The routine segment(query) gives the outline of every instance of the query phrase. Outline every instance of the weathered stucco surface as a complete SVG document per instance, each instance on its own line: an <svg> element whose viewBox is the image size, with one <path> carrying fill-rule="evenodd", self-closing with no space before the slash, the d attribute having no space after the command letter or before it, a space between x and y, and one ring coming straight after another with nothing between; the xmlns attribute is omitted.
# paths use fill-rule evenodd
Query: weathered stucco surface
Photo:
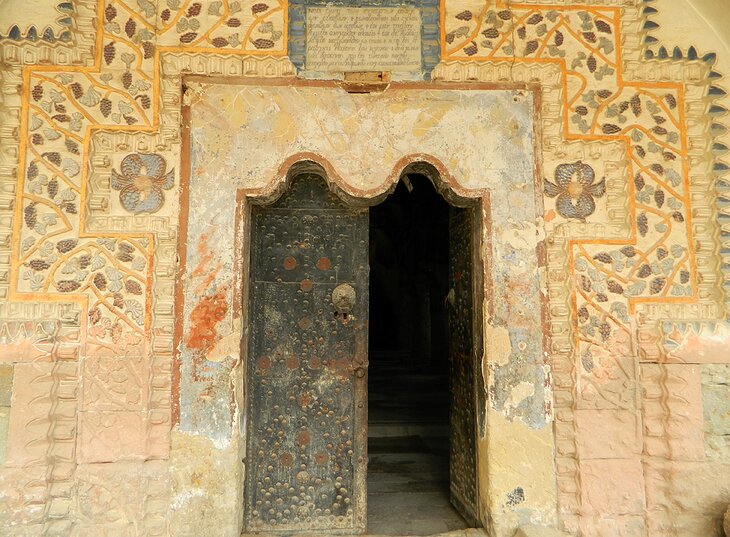
<svg viewBox="0 0 730 537"><path fill-rule="evenodd" d="M236 216L237 189L270 190L283 180L292 157L318 160L334 183L352 196L370 198L385 191L411 157L432 158L449 187L466 197L490 196L483 206L485 278L483 385L486 418L479 432L479 486L483 521L492 535L511 536L519 525L553 526L574 536L720 536L730 496L728 266L728 133L722 75L730 66L724 29L711 0L613 0L519 4L497 0L415 2L424 22L422 63L427 89L394 85L381 94L351 95L328 84L306 85L299 80L323 74L297 72L287 55L306 57L301 23L306 2L120 1L5 0L0 16L0 525L3 535L239 535L241 522L245 418L240 346L247 324L240 308L245 265L237 252L247 224Z"/></svg>
<svg viewBox="0 0 730 537"><path fill-rule="evenodd" d="M352 94L328 85L253 87L236 85L202 84L189 80L186 98L190 103L191 176L188 185L189 206L185 288L185 334L197 333L195 311L214 297L226 311L207 349L235 332L228 326L236 316L234 284L243 264L236 237L237 191L268 191L284 181L288 165L307 159L322 164L340 189L366 201L388 190L409 163L423 161L437 164L453 191L465 197L489 196L484 234L489 227L499 230L482 255L493 269L484 275L489 301L486 331L504 333L503 347L497 347L489 336L484 362L488 384L481 387L491 408L515 425L511 431L491 430L496 442L515 442L517 431L540 430L550 439L550 415L546 413L546 376L550 371L544 367L540 277L537 246L540 239L540 201L535 192L534 98L530 89L480 89L424 91L417 86L393 87L383 94ZM205 364L205 374L196 373L206 356L189 336L182 345L181 429L204 433L225 446L231 439L233 402L230 365L241 360L237 348L221 362ZM510 491L521 486L530 490L529 501L520 507L524 518L554 523L554 497L553 443L542 441L543 450L527 440L530 450L509 450L492 466L487 465L483 479L491 484L490 471L501 471ZM531 470L539 459L543 461L539 479ZM518 516L503 526L514 529ZM526 468L523 475L513 471L520 466ZM215 262L214 270L200 269ZM209 315L200 319L209 326Z"/></svg>
<svg viewBox="0 0 730 537"><path fill-rule="evenodd" d="M226 296L220 301L228 319L233 319L233 282L241 253L235 250L236 205L229 202L241 188L252 192L270 189L282 181L292 160L312 160L324 164L342 189L360 198L372 198L389 189L409 162L438 162L461 195L475 197L490 192L490 224L501 231L485 254L496 268L490 275L492 312L487 326L505 330L511 345L494 351L493 383L506 383L505 387L495 391L495 406L523 419L528 426L541 427L545 425L540 308L530 307L540 302L537 248L539 209L534 187L533 96L526 90L424 91L417 87L394 88L383 94L352 95L333 87L250 87L230 85L200 85L190 81L188 95L191 105L191 166L185 316L187 334L196 333L191 314L216 291ZM200 410L183 383L181 412L183 428L191 419L196 430L217 429L231 435L223 426L230 411L227 405L221 406L221 413L210 420L210 402L204 401ZM230 372L215 363L206 379L185 372L181 377L198 383L198 390L210 390L216 378L227 378ZM506 400L521 380L531 386L531 393ZM183 342L184 364L194 364L195 349ZM522 360L535 366L516 380L514 371ZM211 345L230 331L223 318ZM213 270L201 270L210 257L216 265ZM204 423L194 422L196 411L206 415ZM509 287L520 287L521 293L512 293Z"/></svg>

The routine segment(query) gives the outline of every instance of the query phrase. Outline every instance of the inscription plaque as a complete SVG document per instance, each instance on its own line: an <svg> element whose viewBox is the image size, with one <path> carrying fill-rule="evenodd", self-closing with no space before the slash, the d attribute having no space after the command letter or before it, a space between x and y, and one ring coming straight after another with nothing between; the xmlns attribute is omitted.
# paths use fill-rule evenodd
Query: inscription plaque
<svg viewBox="0 0 730 537"><path fill-rule="evenodd" d="M421 69L421 23L419 9L410 7L376 8L336 7L309 7L306 16L306 67L308 71L331 72L366 71L389 71L399 73L419 73Z"/></svg>

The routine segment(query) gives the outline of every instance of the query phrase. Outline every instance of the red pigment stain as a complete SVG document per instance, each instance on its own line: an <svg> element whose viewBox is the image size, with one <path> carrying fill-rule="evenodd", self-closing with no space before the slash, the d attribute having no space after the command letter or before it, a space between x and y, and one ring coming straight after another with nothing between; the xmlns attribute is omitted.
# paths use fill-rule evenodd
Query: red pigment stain
<svg viewBox="0 0 730 537"><path fill-rule="evenodd" d="M201 295L213 282L217 276L218 272L222 266L220 262L216 262L212 267L211 265L215 258L215 254L208 246L208 242L211 232L207 232L202 234L197 247L197 252L200 260L190 275L194 278L204 277L196 286L194 291L196 295Z"/></svg>
<svg viewBox="0 0 730 537"><path fill-rule="evenodd" d="M328 270L331 266L331 262L328 258L322 257L317 261L316 266L318 269L323 270Z"/></svg>
<svg viewBox="0 0 730 537"><path fill-rule="evenodd" d="M313 284L312 280L307 279L300 281L300 289L305 292L309 292L313 288Z"/></svg>
<svg viewBox="0 0 730 537"><path fill-rule="evenodd" d="M206 352L217 342L217 325L225 316L228 310L228 306L225 294L220 292L211 296L205 297L196 305L190 315L191 329L186 342L187 347L193 349L199 349Z"/></svg>
<svg viewBox="0 0 730 537"><path fill-rule="evenodd" d="M199 256L199 261L192 273L192 276L200 276L204 274L208 271L210 262L214 259L214 254L208 247L208 241L210 237L210 232L202 234L196 249Z"/></svg>

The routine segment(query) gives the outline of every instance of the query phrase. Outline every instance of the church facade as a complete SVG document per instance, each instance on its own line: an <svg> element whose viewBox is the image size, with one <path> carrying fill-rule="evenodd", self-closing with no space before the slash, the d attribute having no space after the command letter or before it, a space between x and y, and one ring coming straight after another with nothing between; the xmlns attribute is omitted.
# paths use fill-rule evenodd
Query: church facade
<svg viewBox="0 0 730 537"><path fill-rule="evenodd" d="M721 537L730 498L730 269L725 68L730 60L720 9L713 2L661 0L508 1L496 0L278 0L97 0L18 2L0 2L0 521L3 535L211 536L375 533L372 469L391 430L413 440L424 430L375 420L409 393L413 407L437 407L443 418L445 492L463 524L453 535L525 535ZM437 378L444 392L413 386L414 379Z"/></svg>

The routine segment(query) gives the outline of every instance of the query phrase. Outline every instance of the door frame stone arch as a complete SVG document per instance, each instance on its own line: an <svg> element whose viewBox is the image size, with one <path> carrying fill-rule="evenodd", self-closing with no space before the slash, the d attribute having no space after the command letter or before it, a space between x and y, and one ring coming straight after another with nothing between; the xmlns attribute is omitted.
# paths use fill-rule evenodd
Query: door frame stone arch
<svg viewBox="0 0 730 537"><path fill-rule="evenodd" d="M540 283L545 257L541 244L542 193L540 188L539 135L540 87L511 84L504 88L494 84L427 84L408 83L393 85L400 90L459 91L467 95L472 91L512 91L516 102L524 98L532 99L530 114L530 192L527 197L532 216L524 221L515 221L515 212L509 210L508 189L463 186L437 156L419 152L417 146L399 158L379 185L367 189L344 179L327 155L305 151L283 156L273 176L254 187L226 185L230 192L227 222L227 243L232 252L245 252L250 200L272 200L280 194L293 174L307 169L320 171L341 197L356 205L371 205L384 198L407 170L426 174L447 200L460 206L470 199L476 200L481 221L479 256L483 262L482 294L493 298L484 304L481 323L484 346L481 364L483 408L477 412L479 431L477 446L478 452L479 519L485 528L498 535L502 528L515 527L524 519L539 520L551 525L556 521L554 439L551 424L552 394L545 328L547 304ZM241 364L246 348L240 346L245 330L241 306L247 298L242 290L248 276L245 254L230 255L232 261L231 280L223 291L230 299L232 331L218 342L216 358L226 362L230 382L228 411L231 422L229 439L213 438L213 442L223 445L230 463L236 465L235 475L242 482L244 449L244 402L240 399L244 382ZM200 260L189 252L207 248L200 233L191 240L184 222L193 222L187 210L205 202L201 197L190 197L191 159L189 153L183 160L183 193L179 250L184 284L179 303L187 323L196 304L189 291L194 284L189 267ZM201 84L241 84L246 87L271 86L315 87L325 95L337 90L337 83L280 81L202 79L197 77L186 81L187 88L200 84L192 93L189 88L186 100L194 106L205 90ZM202 411L186 405L184 394L191 372L184 369L190 361L180 334L182 371L180 377L181 410L180 429L206 433L203 424L193 418ZM536 315L532 329L515 340L510 319L514 316ZM231 483L239 502L230 502L231 524L241 528L243 489ZM513 270L503 261L516 253L532 267L512 281ZM519 364L519 371L511 369L511 352L534 352L532 359ZM184 109L183 147L191 147L190 107ZM525 409L526 400L537 393L540 401L535 410ZM516 285L519 293L507 295Z"/></svg>

